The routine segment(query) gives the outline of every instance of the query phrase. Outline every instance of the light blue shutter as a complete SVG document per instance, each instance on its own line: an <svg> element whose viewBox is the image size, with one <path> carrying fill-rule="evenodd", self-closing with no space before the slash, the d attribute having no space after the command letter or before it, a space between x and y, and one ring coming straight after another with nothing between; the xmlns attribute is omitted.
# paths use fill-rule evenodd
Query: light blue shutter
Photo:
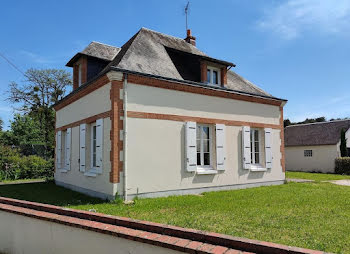
<svg viewBox="0 0 350 254"><path fill-rule="evenodd" d="M98 173L102 173L103 159L103 119L98 119L96 122L96 165L97 171Z"/></svg>
<svg viewBox="0 0 350 254"><path fill-rule="evenodd" d="M188 172L192 172L196 171L197 167L197 156L196 137L196 123L194 122L187 122L185 126L185 136L186 150L186 169Z"/></svg>
<svg viewBox="0 0 350 254"><path fill-rule="evenodd" d="M272 167L272 162L273 158L272 151L272 129L270 128L265 128L265 149L266 167L267 169L271 169Z"/></svg>
<svg viewBox="0 0 350 254"><path fill-rule="evenodd" d="M86 166L86 124L81 124L80 127L80 134L79 149L80 147L79 156L80 154L79 163L79 169L81 172L85 172Z"/></svg>
<svg viewBox="0 0 350 254"><path fill-rule="evenodd" d="M225 170L225 159L226 161L225 152L225 125L223 124L216 124L216 152L217 166L217 170Z"/></svg>
<svg viewBox="0 0 350 254"><path fill-rule="evenodd" d="M242 137L243 157L243 169L250 169L251 167L251 152L250 133L250 127L248 126L244 126L242 129Z"/></svg>
<svg viewBox="0 0 350 254"><path fill-rule="evenodd" d="M58 131L56 135L57 139L56 146L57 146L56 161L57 169L59 169L63 166L61 165L62 151L62 132L60 131Z"/></svg>
<svg viewBox="0 0 350 254"><path fill-rule="evenodd" d="M71 128L68 128L66 131L66 143L65 148L66 146L65 157L65 169L70 170L71 168Z"/></svg>

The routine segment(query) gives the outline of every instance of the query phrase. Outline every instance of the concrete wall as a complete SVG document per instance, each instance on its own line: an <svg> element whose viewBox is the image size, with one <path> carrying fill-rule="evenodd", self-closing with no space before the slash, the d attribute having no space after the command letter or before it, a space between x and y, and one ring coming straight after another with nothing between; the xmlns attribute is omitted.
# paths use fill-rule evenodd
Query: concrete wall
<svg viewBox="0 0 350 254"><path fill-rule="evenodd" d="M111 124L110 118L104 118L103 125L103 147L103 169L102 174L98 174L95 176L89 176L79 171L79 137L80 131L78 126L72 128L71 157L71 170L66 172L61 172L60 170L56 170L55 175L55 180L57 184L94 196L102 198L113 198L117 190L116 184L110 183L110 175L111 167L110 158L111 142L110 138ZM102 113L106 112L111 110L111 105L109 93L110 92L111 84L107 84L56 112L56 128ZM90 166L90 139L89 124L87 130L86 147L88 148L86 154L86 169L89 170Z"/></svg>
<svg viewBox="0 0 350 254"><path fill-rule="evenodd" d="M172 254L181 253L176 251L134 241L99 233L78 228L23 216L11 213L0 211L0 219L1 223L0 232L0 253L9 254L20 254L24 253L29 254L46 253L50 254L73 253L95 254L96 253L102 254L106 253L131 254L161 254L165 253Z"/></svg>
<svg viewBox="0 0 350 254"><path fill-rule="evenodd" d="M242 149L241 138L242 126L226 126L226 170L217 174L209 175L202 175L185 172L185 151L184 122L165 120L128 118L128 187L130 195L159 192L176 193L171 191L179 191L188 189L229 186L234 185L246 185L264 182L282 182L286 176L282 171L280 145L280 130L273 129L273 168L263 172L253 172L242 169ZM235 120L273 124L279 124L280 111L279 107L254 103L218 98L144 86L128 84L128 110L155 113L184 115L188 116ZM265 156L262 154L263 161Z"/></svg>
<svg viewBox="0 0 350 254"><path fill-rule="evenodd" d="M286 171L298 171L313 172L313 171L326 173L327 172L334 172L334 159L340 155L339 144L336 145L309 146L285 147L286 157ZM313 157L304 157L304 150L313 150Z"/></svg>

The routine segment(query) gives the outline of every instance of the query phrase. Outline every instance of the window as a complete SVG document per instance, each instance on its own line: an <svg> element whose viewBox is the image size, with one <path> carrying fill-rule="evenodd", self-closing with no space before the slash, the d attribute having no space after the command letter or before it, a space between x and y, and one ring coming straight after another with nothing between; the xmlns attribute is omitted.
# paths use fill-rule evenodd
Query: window
<svg viewBox="0 0 350 254"><path fill-rule="evenodd" d="M259 134L260 134L258 129L251 129L250 133L251 151L251 164L260 164L260 141Z"/></svg>
<svg viewBox="0 0 350 254"><path fill-rule="evenodd" d="M97 166L97 152L97 127L95 122L92 126L91 124L91 168L96 168Z"/></svg>
<svg viewBox="0 0 350 254"><path fill-rule="evenodd" d="M304 150L304 157L312 157L313 155L313 151L311 150Z"/></svg>
<svg viewBox="0 0 350 254"><path fill-rule="evenodd" d="M197 125L196 135L197 145L197 166L204 167L210 167L211 165L211 133L212 131L210 127L206 125Z"/></svg>
<svg viewBox="0 0 350 254"><path fill-rule="evenodd" d="M82 66L80 63L78 66L78 86L81 86L82 82Z"/></svg>
<svg viewBox="0 0 350 254"><path fill-rule="evenodd" d="M207 72L207 83L216 85L220 85L220 70L216 68L212 67L208 67Z"/></svg>

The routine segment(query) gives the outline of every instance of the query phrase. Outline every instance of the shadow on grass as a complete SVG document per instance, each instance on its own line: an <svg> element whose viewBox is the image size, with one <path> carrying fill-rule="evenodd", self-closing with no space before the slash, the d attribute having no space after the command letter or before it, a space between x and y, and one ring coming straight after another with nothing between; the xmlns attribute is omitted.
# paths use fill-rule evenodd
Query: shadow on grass
<svg viewBox="0 0 350 254"><path fill-rule="evenodd" d="M7 185L0 185L0 196L5 197L36 202L55 205L60 206L69 206L104 203L107 201L96 198L90 197L80 193L61 187L56 185L52 182L46 182L42 183L27 183Z"/></svg>

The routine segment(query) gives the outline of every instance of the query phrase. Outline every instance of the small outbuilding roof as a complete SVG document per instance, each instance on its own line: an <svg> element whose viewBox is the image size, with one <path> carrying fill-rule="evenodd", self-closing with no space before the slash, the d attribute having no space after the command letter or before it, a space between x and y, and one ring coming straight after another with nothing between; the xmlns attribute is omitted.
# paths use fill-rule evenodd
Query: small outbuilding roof
<svg viewBox="0 0 350 254"><path fill-rule="evenodd" d="M301 146L324 145L330 145L337 144L340 140L341 130L343 129L348 130L350 127L350 120L339 120L335 121L325 122L306 124L292 125L285 127L285 146Z"/></svg>

